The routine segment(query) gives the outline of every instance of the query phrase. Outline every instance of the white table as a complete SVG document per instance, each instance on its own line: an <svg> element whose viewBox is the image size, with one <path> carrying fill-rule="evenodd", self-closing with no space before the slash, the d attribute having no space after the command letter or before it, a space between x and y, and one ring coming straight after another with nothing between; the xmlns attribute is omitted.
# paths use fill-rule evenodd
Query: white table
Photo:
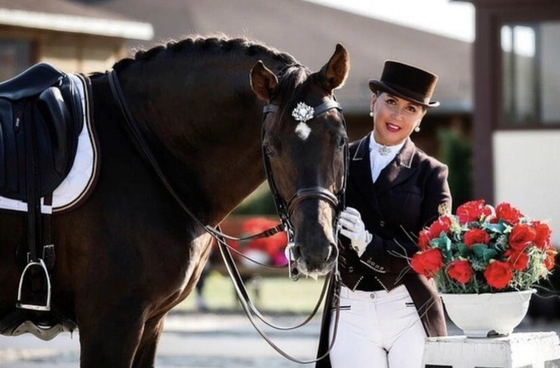
<svg viewBox="0 0 560 368"><path fill-rule="evenodd" d="M536 368L560 368L560 341L558 335L554 332L537 332L535 333L514 333L506 337L488 338L468 338L464 336L454 336L427 338L424 351L423 368Z"/></svg>

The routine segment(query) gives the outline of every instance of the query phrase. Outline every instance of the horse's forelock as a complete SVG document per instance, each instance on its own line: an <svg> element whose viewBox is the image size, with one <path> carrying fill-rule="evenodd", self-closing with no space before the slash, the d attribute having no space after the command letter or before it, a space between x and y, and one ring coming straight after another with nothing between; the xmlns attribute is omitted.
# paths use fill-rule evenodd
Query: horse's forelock
<svg viewBox="0 0 560 368"><path fill-rule="evenodd" d="M299 64L295 64L287 67L278 74L279 82L274 95L274 99L278 99L281 108L279 112L281 118L275 121L275 125L270 128L273 130L278 130L283 128L282 123L287 120L284 116L291 116L291 110L299 101L299 96L306 93L306 91L299 88L307 79L311 73L307 67Z"/></svg>

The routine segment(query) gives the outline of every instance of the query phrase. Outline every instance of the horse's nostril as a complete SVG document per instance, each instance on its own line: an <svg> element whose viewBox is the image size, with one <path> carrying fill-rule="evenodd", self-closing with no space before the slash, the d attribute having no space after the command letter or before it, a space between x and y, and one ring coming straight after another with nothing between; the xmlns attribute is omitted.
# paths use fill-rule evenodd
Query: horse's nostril
<svg viewBox="0 0 560 368"><path fill-rule="evenodd" d="M302 256L301 251L301 246L297 245L296 245L292 248L293 256L297 259Z"/></svg>

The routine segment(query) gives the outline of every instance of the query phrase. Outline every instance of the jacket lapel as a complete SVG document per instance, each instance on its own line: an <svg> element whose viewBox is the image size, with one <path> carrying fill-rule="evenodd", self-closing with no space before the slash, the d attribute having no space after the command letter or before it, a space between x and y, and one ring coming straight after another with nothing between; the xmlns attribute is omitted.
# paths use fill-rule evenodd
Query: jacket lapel
<svg viewBox="0 0 560 368"><path fill-rule="evenodd" d="M361 196L369 201L373 208L377 208L377 202L375 194L374 186L371 175L370 153L369 150L371 134L368 134L358 142L356 149L351 151L350 166L350 170L353 174L349 176L351 178L353 186L361 195Z"/></svg>
<svg viewBox="0 0 560 368"><path fill-rule="evenodd" d="M382 194L393 187L394 187L406 180L417 170L411 166L416 148L413 142L408 137L403 147L392 162L382 170L375 184L375 189L378 195Z"/></svg>

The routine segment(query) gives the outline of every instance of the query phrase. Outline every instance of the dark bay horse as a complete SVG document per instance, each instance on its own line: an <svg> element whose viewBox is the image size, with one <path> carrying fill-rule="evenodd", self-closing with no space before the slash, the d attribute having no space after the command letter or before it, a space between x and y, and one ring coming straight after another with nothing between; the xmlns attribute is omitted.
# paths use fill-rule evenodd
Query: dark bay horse
<svg viewBox="0 0 560 368"><path fill-rule="evenodd" d="M344 187L346 132L343 117L334 99L333 90L342 86L348 75L349 59L346 49L339 44L327 63L317 72L312 72L289 55L246 39L194 37L137 53L133 59L123 59L115 64L112 72L90 74L93 118L101 156L97 182L87 200L74 209L53 213L51 226L56 258L50 279L52 284L52 307L50 312L24 310L15 307L21 268L15 257L17 246L26 238L25 213L0 210L0 333L11 335L13 324L29 320L41 328L49 328L57 322L75 323L80 330L81 368L153 367L165 315L191 293L209 256L212 237L201 223L216 227L237 205L266 179L265 166L293 237L293 252L299 271L308 275L323 275L331 270L336 259L335 230L337 211L336 196ZM128 121L110 85L110 78L116 75L130 116ZM131 119L143 139L135 139L127 127ZM160 176L143 148L144 143L161 170ZM187 214L180 202L199 220ZM162 176L177 198L162 181Z"/></svg>

